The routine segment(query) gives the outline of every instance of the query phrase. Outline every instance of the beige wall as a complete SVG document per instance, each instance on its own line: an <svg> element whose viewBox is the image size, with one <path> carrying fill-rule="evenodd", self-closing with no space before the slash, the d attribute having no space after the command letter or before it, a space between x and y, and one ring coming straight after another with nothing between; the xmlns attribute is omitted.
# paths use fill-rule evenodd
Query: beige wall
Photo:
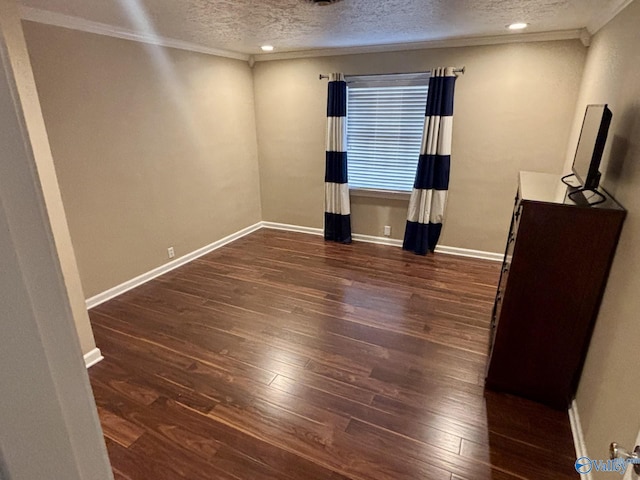
<svg viewBox="0 0 640 480"><path fill-rule="evenodd" d="M586 105L592 103L608 103L614 114L603 164L603 185L628 209L628 213L578 390L577 399L589 454L594 458L606 458L608 444L614 440L632 449L640 426L640 385L637 380L640 369L640 355L637 348L640 343L640 173L640 26L640 3L636 0L595 36L589 50L576 113L574 133L569 150L575 150L575 143ZM594 478L609 478L606 473Z"/></svg>
<svg viewBox="0 0 640 480"><path fill-rule="evenodd" d="M83 285L87 298L168 262L167 247L173 246L178 257L259 221L261 217L252 73L246 62L154 46L28 22L24 22L25 33Z"/></svg>
<svg viewBox="0 0 640 480"><path fill-rule="evenodd" d="M254 77L262 195L263 220L315 227L322 227L326 96L326 81L318 81L318 74L339 71L348 74L385 73L423 71L439 65L467 66L467 74L457 80L449 203L441 243L445 245L496 252L503 251L519 170L558 173L562 171L586 50L578 40L354 55L262 62L256 63ZM383 225L392 225L392 237L403 238L407 201L352 198L352 225L354 233L381 236Z"/></svg>

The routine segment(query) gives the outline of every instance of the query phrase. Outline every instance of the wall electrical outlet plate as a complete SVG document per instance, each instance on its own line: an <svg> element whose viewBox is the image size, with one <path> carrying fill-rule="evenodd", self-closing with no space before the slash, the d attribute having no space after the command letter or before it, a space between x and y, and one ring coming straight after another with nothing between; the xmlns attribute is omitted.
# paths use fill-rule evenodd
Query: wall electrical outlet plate
<svg viewBox="0 0 640 480"><path fill-rule="evenodd" d="M175 254L174 247L169 247L168 250L168 256L170 259L175 257Z"/></svg>
<svg viewBox="0 0 640 480"><path fill-rule="evenodd" d="M387 226L389 225L385 226L384 227L384 235L386 236L390 236L391 234L391 226Z"/></svg>

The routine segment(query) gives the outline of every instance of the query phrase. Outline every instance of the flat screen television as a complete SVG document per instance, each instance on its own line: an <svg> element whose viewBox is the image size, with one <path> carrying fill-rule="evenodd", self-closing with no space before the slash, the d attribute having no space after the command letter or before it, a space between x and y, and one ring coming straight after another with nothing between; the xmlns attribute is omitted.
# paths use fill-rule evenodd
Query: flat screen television
<svg viewBox="0 0 640 480"><path fill-rule="evenodd" d="M612 113L606 104L602 105L588 105L585 114L572 168L572 172L580 183L583 190L594 190L598 187L600 179L599 165L601 160L606 142L608 132L612 117Z"/></svg>

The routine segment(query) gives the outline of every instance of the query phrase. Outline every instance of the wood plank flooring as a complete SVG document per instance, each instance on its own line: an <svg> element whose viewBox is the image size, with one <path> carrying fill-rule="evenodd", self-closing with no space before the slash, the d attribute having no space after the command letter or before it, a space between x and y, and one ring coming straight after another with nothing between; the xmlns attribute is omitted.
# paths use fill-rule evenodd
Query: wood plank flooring
<svg viewBox="0 0 640 480"><path fill-rule="evenodd" d="M439 254L420 257L396 248L357 243L348 246L324 242L321 237L262 229L89 311L95 335L106 359L89 370L90 377L116 479L417 480L451 480L576 479L574 450L567 414L511 396L483 391L487 355L490 316L500 264Z"/></svg>

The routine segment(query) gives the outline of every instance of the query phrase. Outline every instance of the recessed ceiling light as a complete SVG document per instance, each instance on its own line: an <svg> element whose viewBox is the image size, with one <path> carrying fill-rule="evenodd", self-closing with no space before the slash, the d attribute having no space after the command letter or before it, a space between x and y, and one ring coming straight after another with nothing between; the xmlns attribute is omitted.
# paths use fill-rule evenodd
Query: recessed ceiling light
<svg viewBox="0 0 640 480"><path fill-rule="evenodd" d="M307 0L307 2L312 4L317 5L323 6L330 5L338 2L342 0Z"/></svg>
<svg viewBox="0 0 640 480"><path fill-rule="evenodd" d="M270 52L274 50L274 47L271 45L265 45L261 46L261 49L266 52Z"/></svg>
<svg viewBox="0 0 640 480"><path fill-rule="evenodd" d="M509 25L508 24L508 29L513 30L520 30L524 29L528 27L528 23L523 23L519 22L521 23L513 23Z"/></svg>

